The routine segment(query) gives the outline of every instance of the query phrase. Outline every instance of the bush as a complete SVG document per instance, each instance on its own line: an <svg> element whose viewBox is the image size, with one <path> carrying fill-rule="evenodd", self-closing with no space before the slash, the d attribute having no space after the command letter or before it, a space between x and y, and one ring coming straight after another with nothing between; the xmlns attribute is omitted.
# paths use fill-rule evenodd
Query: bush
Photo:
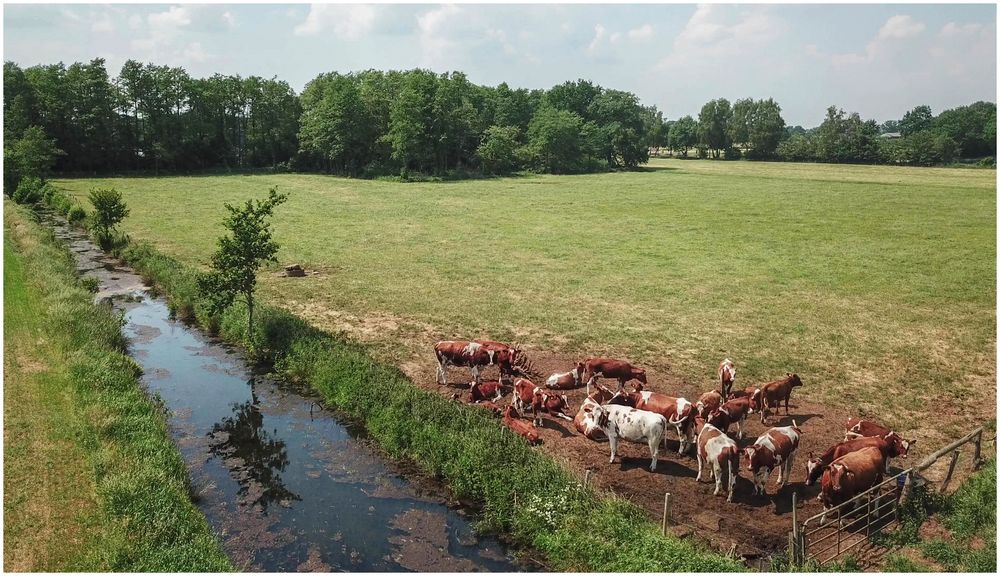
<svg viewBox="0 0 1000 576"><path fill-rule="evenodd" d="M41 179L37 177L24 177L19 183L13 197L14 201L21 204L35 204L42 200L42 189L43 183Z"/></svg>
<svg viewBox="0 0 1000 576"><path fill-rule="evenodd" d="M129 210L122 199L122 194L114 189L92 189L89 195L89 200L94 207L93 226L96 232L109 234L115 227L119 223L129 214Z"/></svg>
<svg viewBox="0 0 1000 576"><path fill-rule="evenodd" d="M739 148L731 147L724 150L724 160L738 160L742 157L742 153Z"/></svg>
<svg viewBox="0 0 1000 576"><path fill-rule="evenodd" d="M67 218L70 223L74 224L82 222L86 217L86 212L83 208L78 205L71 205L71 207L67 210L66 215Z"/></svg>
<svg viewBox="0 0 1000 576"><path fill-rule="evenodd" d="M990 156L981 159L977 162L977 166L985 168L996 168L996 162L994 157Z"/></svg>

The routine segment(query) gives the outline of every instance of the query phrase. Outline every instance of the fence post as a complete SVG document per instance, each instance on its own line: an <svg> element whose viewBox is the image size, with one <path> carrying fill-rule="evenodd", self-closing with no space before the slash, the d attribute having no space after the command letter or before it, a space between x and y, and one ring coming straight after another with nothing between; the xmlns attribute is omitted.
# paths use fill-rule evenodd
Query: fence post
<svg viewBox="0 0 1000 576"><path fill-rule="evenodd" d="M792 546L790 551L791 555L790 557L794 567L802 565L800 559L801 554L800 545L800 535L799 526L797 520L797 491L792 492L792 533L790 534Z"/></svg>
<svg viewBox="0 0 1000 576"><path fill-rule="evenodd" d="M977 434L975 442L975 446L972 466L973 470L978 469L981 463L981 450L982 434L982 430L980 430L979 434Z"/></svg>
<svg viewBox="0 0 1000 576"><path fill-rule="evenodd" d="M662 532L665 536L670 514L671 495L669 492L665 494L664 503L662 523Z"/></svg>
<svg viewBox="0 0 1000 576"><path fill-rule="evenodd" d="M585 473L584 484L584 488L585 490L589 487L593 470L591 469L587 469Z"/></svg>
<svg viewBox="0 0 1000 576"><path fill-rule="evenodd" d="M952 457L949 466L947 474L941 488L942 493L946 492L948 484L949 484L953 474L957 461L960 451L956 449L952 453Z"/></svg>
<svg viewBox="0 0 1000 576"><path fill-rule="evenodd" d="M912 477L913 473L912 469L908 469L905 473L905 477L903 486L900 497L900 506L905 505L909 497L912 490Z"/></svg>

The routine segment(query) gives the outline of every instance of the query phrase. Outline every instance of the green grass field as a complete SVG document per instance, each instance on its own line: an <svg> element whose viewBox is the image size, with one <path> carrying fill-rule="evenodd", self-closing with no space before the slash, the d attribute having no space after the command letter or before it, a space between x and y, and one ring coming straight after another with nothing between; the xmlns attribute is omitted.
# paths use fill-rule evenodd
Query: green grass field
<svg viewBox="0 0 1000 576"><path fill-rule="evenodd" d="M720 359L728 355L738 363L741 386L796 370L807 384L800 392L814 399L884 415L898 426L938 436L965 418L984 419L995 413L996 253L996 171L768 163L655 160L642 172L573 176L542 176L440 183L401 183L303 175L229 176L60 180L55 183L82 201L92 187L112 186L122 191L132 211L123 228L191 266L205 266L221 230L223 203L264 196L272 185L291 196L277 211L275 228L282 263L298 262L321 273L299 280L263 274L264 296L326 327L345 328L375 345L382 357L402 363L427 352L427 343L435 338L493 336L556 352L623 355L638 362L662 367L708 390Z"/></svg>

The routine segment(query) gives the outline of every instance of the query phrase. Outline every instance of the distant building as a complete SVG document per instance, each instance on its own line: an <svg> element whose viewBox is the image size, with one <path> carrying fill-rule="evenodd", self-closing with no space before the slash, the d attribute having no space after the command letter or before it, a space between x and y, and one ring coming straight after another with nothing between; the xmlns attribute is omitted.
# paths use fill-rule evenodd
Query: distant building
<svg viewBox="0 0 1000 576"><path fill-rule="evenodd" d="M881 138L890 139L897 139L902 137L901 133L897 132L888 132L880 135Z"/></svg>

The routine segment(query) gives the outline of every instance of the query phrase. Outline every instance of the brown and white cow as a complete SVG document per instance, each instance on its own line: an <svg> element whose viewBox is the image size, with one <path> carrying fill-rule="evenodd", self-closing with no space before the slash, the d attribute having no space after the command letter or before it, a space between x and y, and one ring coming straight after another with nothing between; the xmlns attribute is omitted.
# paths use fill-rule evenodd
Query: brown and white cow
<svg viewBox="0 0 1000 576"><path fill-rule="evenodd" d="M633 367L628 361L606 358L589 358L584 361L584 373L583 378L586 382L588 397L590 393L590 386L596 382L599 376L606 378L618 380L619 384L618 391L623 390L626 382L633 379L645 384L647 383L645 369Z"/></svg>
<svg viewBox="0 0 1000 576"><path fill-rule="evenodd" d="M761 423L766 423L766 418L773 407L776 415L783 399L787 416L788 410L790 395L793 388L804 385L797 374L786 373L786 377L764 384L751 398L751 408L760 411Z"/></svg>
<svg viewBox="0 0 1000 576"><path fill-rule="evenodd" d="M495 365L499 367L501 376L515 374L514 365L519 354L518 349L508 348L502 348L473 341L459 340L437 342L434 347L438 363L437 374L437 380L439 384L447 384L447 369L449 365L461 367L470 367L474 382L480 382L480 369L486 366Z"/></svg>
<svg viewBox="0 0 1000 576"><path fill-rule="evenodd" d="M874 421L861 419L854 417L849 417L846 424L845 441L856 438L865 437L880 437L885 438L892 432L889 428ZM916 443L916 440L903 440L904 446L904 453Z"/></svg>
<svg viewBox="0 0 1000 576"><path fill-rule="evenodd" d="M824 511L819 523L824 525L826 513L831 509L846 502L855 496L871 488L883 480L884 463L881 452L876 447L868 447L857 451L849 453L833 461L823 469L821 480L821 491L818 498L823 503ZM839 517L844 515L842 510Z"/></svg>
<svg viewBox="0 0 1000 576"><path fill-rule="evenodd" d="M607 403L628 406L641 410L653 412L661 415L676 429L679 440L679 454L686 452L689 446L694 444L695 412L693 404L688 400L648 391L637 390L629 393L618 392Z"/></svg>
<svg viewBox="0 0 1000 576"><path fill-rule="evenodd" d="M476 403L486 401L495 401L500 399L509 388L498 381L489 381L487 382L473 382L469 390L470 396L469 402Z"/></svg>
<svg viewBox="0 0 1000 576"><path fill-rule="evenodd" d="M513 406L508 406L503 413L503 423L513 431L526 439L532 445L539 443L539 436L535 426L522 421L517 418L517 412Z"/></svg>
<svg viewBox="0 0 1000 576"><path fill-rule="evenodd" d="M708 415L719 408L723 402L723 397L719 390L712 390L701 395L701 396L695 405L696 409L697 415L703 419L707 419Z"/></svg>
<svg viewBox="0 0 1000 576"><path fill-rule="evenodd" d="M655 472L659 447L662 442L667 423L667 419L658 414L625 406L609 404L595 407L591 414L597 425L605 434L609 440L611 448L611 456L609 462L613 463L617 453L618 442L620 438L636 442L645 441L649 447L652 459L650 470Z"/></svg>
<svg viewBox="0 0 1000 576"><path fill-rule="evenodd" d="M721 393L724 400L728 400L736 375L736 368L733 362L728 357L720 363L718 370L718 378L720 383Z"/></svg>
<svg viewBox="0 0 1000 576"><path fill-rule="evenodd" d="M583 362L579 362L571 371L563 373L556 373L551 375L546 382L546 387L550 389L559 389L561 390L575 388L581 386L583 383L582 379L585 367Z"/></svg>
<svg viewBox="0 0 1000 576"><path fill-rule="evenodd" d="M793 420L792 426L773 427L759 437L753 445L743 449L747 462L747 466L754 484L754 494L766 494L765 485L771 471L775 468L779 469L778 485L779 490L785 486L790 476L795 453L799 445L801 431Z"/></svg>
<svg viewBox="0 0 1000 576"><path fill-rule="evenodd" d="M807 471L807 478L805 485L809 486L821 477L823 469L831 462L849 453L873 446L879 450L885 463L885 473L889 472L890 458L906 457L909 444L894 432L890 431L885 438L877 436L856 438L838 443L831 447L818 458L814 458L811 452L806 465Z"/></svg>
<svg viewBox="0 0 1000 576"><path fill-rule="evenodd" d="M542 389L526 378L517 378L514 383L514 391L512 404L520 415L524 415L530 407L533 423L537 426L542 426L541 413L547 413L556 417L572 421L573 419L565 413L568 408L568 401L566 395L557 395Z"/></svg>
<svg viewBox="0 0 1000 576"><path fill-rule="evenodd" d="M726 402L716 410L710 413L705 422L727 433L730 425L736 424L739 439L744 438L744 423L751 411L749 399L745 397L732 398Z"/></svg>
<svg viewBox="0 0 1000 576"><path fill-rule="evenodd" d="M740 451L736 443L722 431L707 422L702 428L698 436L697 443L698 474L695 480L700 482L702 478L703 468L706 463L709 467L709 479L715 478L715 488L714 495L719 495L725 476L728 489L727 501L732 502L739 468Z"/></svg>
<svg viewBox="0 0 1000 576"><path fill-rule="evenodd" d="M614 393L597 383L597 391L588 396L583 402L573 421L576 429L587 438L594 441L603 441L607 439L606 435L597 427L596 422L591 415L594 408L605 403L613 397Z"/></svg>

